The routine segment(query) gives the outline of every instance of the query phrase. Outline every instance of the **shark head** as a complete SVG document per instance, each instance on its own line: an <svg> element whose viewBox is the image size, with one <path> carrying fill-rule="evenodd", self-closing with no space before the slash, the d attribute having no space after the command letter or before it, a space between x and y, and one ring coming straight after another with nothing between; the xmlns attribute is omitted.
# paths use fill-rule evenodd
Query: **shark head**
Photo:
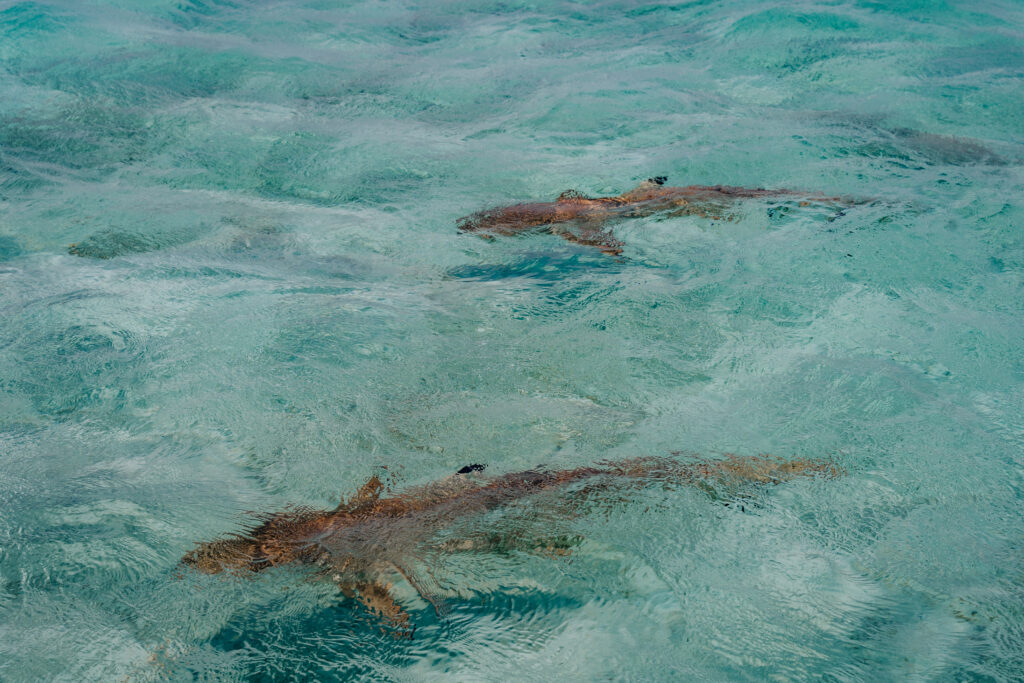
<svg viewBox="0 0 1024 683"><path fill-rule="evenodd" d="M300 560L308 560L316 544L315 539L333 523L337 523L346 516L299 509L267 516L263 524L250 529L249 533L224 538L201 544L183 556L181 563L186 566L190 566L205 574L217 574L224 571L239 572L244 571L259 572L266 568Z"/></svg>

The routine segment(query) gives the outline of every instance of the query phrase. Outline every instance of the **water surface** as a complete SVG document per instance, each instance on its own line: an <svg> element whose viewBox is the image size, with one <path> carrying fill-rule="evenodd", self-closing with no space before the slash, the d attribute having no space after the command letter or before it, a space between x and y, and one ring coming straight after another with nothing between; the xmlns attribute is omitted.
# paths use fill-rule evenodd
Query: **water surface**
<svg viewBox="0 0 1024 683"><path fill-rule="evenodd" d="M512 680L1012 680L1024 677L1024 361L1024 207L1021 202L1024 119L1024 7L1018 2L365 2L210 0L0 2L0 678L7 680L275 680ZM681 451L715 458L726 452L833 458L848 471L843 479L789 481L741 507L716 503L700 491L649 491L600 513L557 519L528 504L479 522L586 538L567 558L516 552L452 555L433 568L453 590L447 619L399 585L419 630L410 642L383 635L372 618L300 569L266 572L254 580L180 575L177 560L197 542L239 529L251 513L293 505L332 506L385 466L403 486L432 481L474 462L499 472ZM671 182L795 188L865 199L844 213L759 200L737 205L733 221L652 216L615 227L626 249L619 261L545 234L490 242L455 232L456 218L497 204L552 199L566 189L614 195L655 174Z"/></svg>

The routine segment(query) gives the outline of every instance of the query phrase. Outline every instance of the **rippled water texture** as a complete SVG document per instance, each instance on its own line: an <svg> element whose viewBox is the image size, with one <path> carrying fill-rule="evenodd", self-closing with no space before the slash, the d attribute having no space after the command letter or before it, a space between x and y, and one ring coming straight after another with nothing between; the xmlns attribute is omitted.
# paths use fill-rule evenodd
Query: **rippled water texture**
<svg viewBox="0 0 1024 683"><path fill-rule="evenodd" d="M1024 328L1022 166L1024 155L1024 7L1018 2L439 2L291 0L61 0L0 3L0 678L7 680L354 680L764 680L1018 680L1024 676ZM549 496L462 520L447 536L510 529L523 538L576 538L568 555L506 547L425 558L448 603L441 617L403 581L392 589L418 627L413 639L398 639L316 573L295 565L244 577L183 572L178 560L196 544L243 528L255 514L297 506L332 508L374 474L387 473L397 489L438 480L473 462L495 475L542 465L559 469L676 451L710 460L731 453L834 459L845 477L793 480L727 504L696 488L650 488L566 513ZM862 200L845 211L756 198L732 206L732 219L655 215L616 224L621 258L544 234L487 240L455 231L458 217L501 204L551 200L566 189L613 196L658 173L673 185L722 184L815 191Z"/></svg>

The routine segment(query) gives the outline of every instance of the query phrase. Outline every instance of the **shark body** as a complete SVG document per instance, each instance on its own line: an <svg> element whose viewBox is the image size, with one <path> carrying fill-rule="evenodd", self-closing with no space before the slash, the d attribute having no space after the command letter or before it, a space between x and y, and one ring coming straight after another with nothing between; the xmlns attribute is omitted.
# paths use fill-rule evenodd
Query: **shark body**
<svg viewBox="0 0 1024 683"><path fill-rule="evenodd" d="M647 180L628 192L617 196L591 198L573 190L565 191L553 202L533 202L484 210L459 219L457 226L460 232L472 232L486 238L532 231L547 231L572 242L595 247L606 254L619 255L624 245L606 228L607 224L618 219L649 216L658 213L673 215L696 215L717 219L728 204L743 199L785 197L802 198L806 201L839 202L840 198L782 189L773 190L730 186L693 186L677 187L665 186L666 177L658 176Z"/></svg>
<svg viewBox="0 0 1024 683"><path fill-rule="evenodd" d="M775 484L799 476L839 476L839 468L826 460L782 460L768 456L746 457L729 456L725 460L686 463L673 458L638 458L564 470L529 470L488 478L478 474L485 468L473 464L442 480L385 498L383 485L375 475L353 497L332 510L294 510L266 516L262 523L239 535L197 545L181 562L206 574L259 572L284 564L301 563L318 567L335 581L343 594L358 601L398 635L412 635L409 613L391 597L392 581L403 578L441 614L445 610L436 586L409 568L426 544L436 542L438 534L462 519L478 515L548 490L564 490L561 502L573 509L573 502L606 492L620 493L654 483L695 486L713 492L742 486ZM434 548L441 552L511 546L509 539L493 534L480 538L444 542ZM527 549L545 550L544 542ZM546 547L554 553L565 549Z"/></svg>

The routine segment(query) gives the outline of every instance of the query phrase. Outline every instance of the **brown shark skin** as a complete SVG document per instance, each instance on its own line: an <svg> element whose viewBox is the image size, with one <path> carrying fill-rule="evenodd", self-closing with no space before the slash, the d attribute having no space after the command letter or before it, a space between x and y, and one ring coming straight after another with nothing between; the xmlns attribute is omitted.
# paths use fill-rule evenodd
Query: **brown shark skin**
<svg viewBox="0 0 1024 683"><path fill-rule="evenodd" d="M697 215L714 219L722 218L721 209L734 201L744 199L786 197L803 197L805 202L842 202L839 197L830 197L783 189L773 190L726 186L707 186L665 187L664 176L647 180L636 188L619 196L590 198L571 190L564 193L553 202L524 203L481 211L459 219L457 226L460 232L472 232L489 239L502 235L511 235L533 230L541 230L558 235L569 241L595 247L609 255L621 255L623 245L603 226L617 219L648 216L658 213L673 215Z"/></svg>
<svg viewBox="0 0 1024 683"><path fill-rule="evenodd" d="M481 466L463 468L470 471L389 497L380 497L384 487L375 475L350 500L329 511L295 510L267 516L264 522L242 535L201 544L182 558L182 563L207 574L256 572L291 563L304 563L327 571L345 596L356 599L376 616L397 636L412 636L409 614L390 596L391 578L402 577L441 614L444 606L416 574L406 568L418 548L455 522L548 490L562 489L584 481L584 487L566 493L570 511L573 498L608 492L622 492L656 483L695 486L715 494L715 487L776 484L797 477L838 477L843 471L830 461L801 459L787 461L769 456L743 457L729 455L722 460L687 463L668 457L637 458L565 470L532 470L485 478L472 473ZM472 549L472 542L447 542L437 547L442 551ZM565 549L544 545L533 549L564 555Z"/></svg>

